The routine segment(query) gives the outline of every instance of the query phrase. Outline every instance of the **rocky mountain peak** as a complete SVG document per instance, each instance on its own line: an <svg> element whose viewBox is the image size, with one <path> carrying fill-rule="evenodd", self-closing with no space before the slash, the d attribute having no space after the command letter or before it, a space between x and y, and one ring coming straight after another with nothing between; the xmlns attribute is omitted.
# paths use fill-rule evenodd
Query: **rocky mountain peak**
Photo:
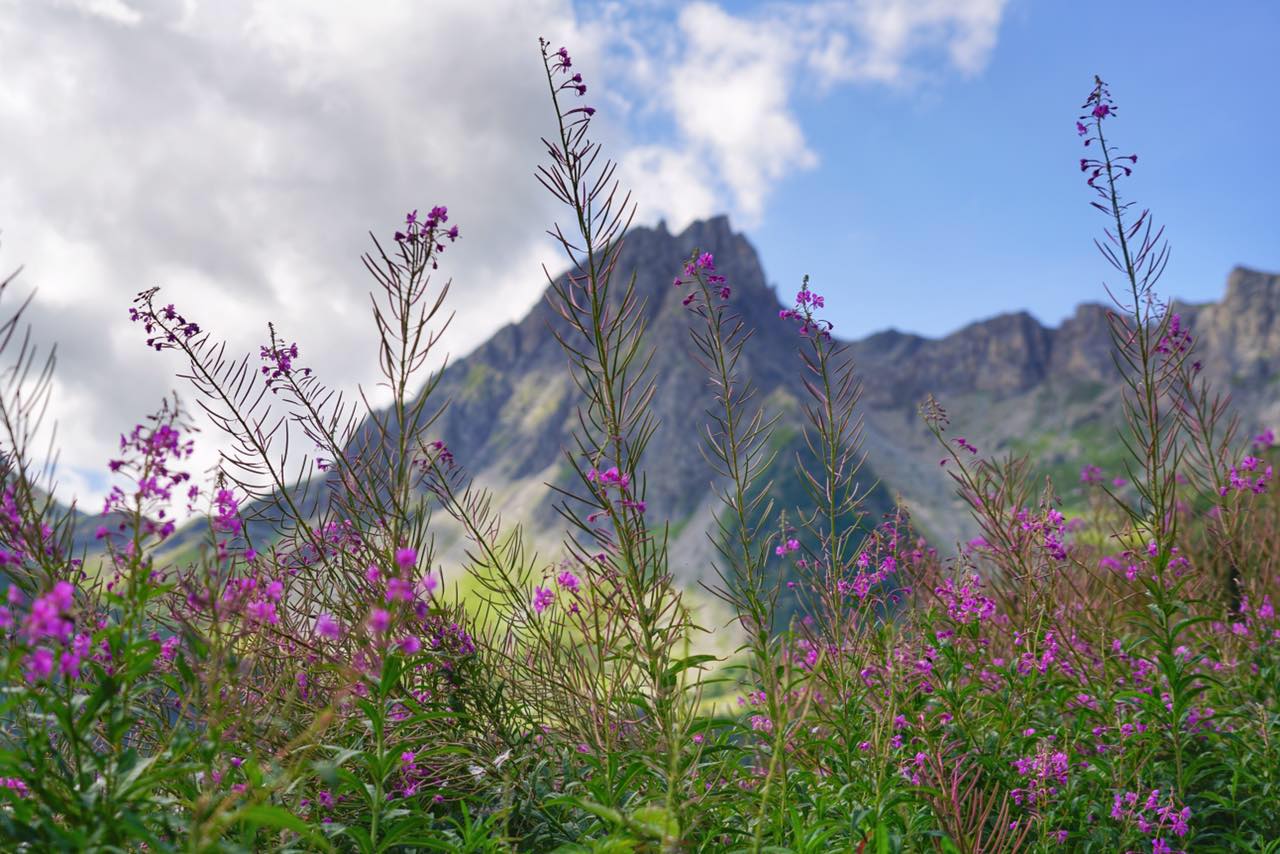
<svg viewBox="0 0 1280 854"><path fill-rule="evenodd" d="M1105 306L1087 303L1055 329L1022 310L978 321L937 339L890 329L850 343L864 386L862 413L867 428L868 482L879 480L878 507L896 493L917 511L921 526L945 541L960 534L964 519L915 410L926 394L937 394L966 436L984 437L984 451L1051 447L1052 463L1068 468L1102 436L1114 435L1112 412L1117 384ZM650 512L672 522L673 568L686 579L707 577L710 555L704 533L717 511L714 478L697 450L712 395L687 335L691 317L680 303L689 290L671 285L694 252L711 252L733 290L731 304L755 332L739 365L774 412L781 413L779 458L789 466L802 444L795 327L778 319L779 296L769 287L755 249L724 215L694 222L675 234L664 224L634 228L627 236L615 270L615 283L635 278L647 312L646 343L655 350L651 370L658 387L651 406L661 425L648 450L645 466ZM438 391L452 403L434 429L482 484L490 487L507 518L524 522L531 537L545 548L554 548L562 522L554 512L546 483L569 484L565 457L580 395L568 374L566 358L547 328L560 322L544 299L523 319L502 329L473 353L448 367ZM1271 381L1280 374L1280 277L1237 267L1221 303L1178 307L1193 330L1204 358L1243 399L1249 426L1280 411Z"/></svg>

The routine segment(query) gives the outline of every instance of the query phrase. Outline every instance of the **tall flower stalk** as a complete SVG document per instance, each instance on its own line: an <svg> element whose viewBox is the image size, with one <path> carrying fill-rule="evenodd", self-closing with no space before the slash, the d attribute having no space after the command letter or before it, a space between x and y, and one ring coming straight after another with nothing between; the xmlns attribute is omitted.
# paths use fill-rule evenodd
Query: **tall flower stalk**
<svg viewBox="0 0 1280 854"><path fill-rule="evenodd" d="M626 596L616 617L632 628L628 642L641 663L643 681L632 701L639 705L642 727L653 734L656 755L664 757L664 808L673 817L683 807L679 797L681 749L689 708L683 699L689 663L675 654L693 629L668 567L666 528L648 524L642 456L659 425L650 407L656 388L648 367L654 353L645 345L645 309L633 272L622 285L613 280L635 207L614 178L615 164L601 157L601 147L588 136L594 108L571 105L588 90L565 47L552 52L546 41L541 42L546 79L556 117L557 136L543 140L549 161L538 169L539 182L570 212L569 234L558 224L552 231L571 266L563 279L550 279L548 298L559 322L553 331L569 359L572 377L585 398L565 460L576 474L577 488L561 488L559 510L572 529L565 548L582 565L601 561L612 570ZM664 847L677 843L667 832Z"/></svg>
<svg viewBox="0 0 1280 854"><path fill-rule="evenodd" d="M1124 385L1123 405L1127 429L1120 437L1131 457L1127 469L1139 499L1132 503L1117 492L1110 493L1130 526L1116 535L1145 553L1146 572L1140 574L1149 605L1133 615L1146 632L1146 644L1135 653L1150 656L1164 679L1169 700L1152 697L1152 711L1165 719L1175 764L1175 794L1184 797L1188 786L1184 720L1196 696L1204 689L1192 675L1197 662L1177 653L1186 632L1199 621L1184 599L1192 574L1180 571L1180 561L1176 561L1179 521L1177 510L1178 474L1187 448L1180 412L1184 411L1185 368L1191 364L1192 342L1188 331L1180 327L1178 316L1159 300L1155 287L1168 262L1169 250L1162 228L1155 228L1148 210L1132 215L1132 202L1125 201L1119 189L1121 182L1131 176L1138 160L1137 154L1121 154L1105 133L1118 112L1106 82L1097 77L1076 126L1090 154L1079 161L1097 198L1091 203L1108 221L1103 240L1095 240L1100 253L1123 278L1123 290L1109 290L1116 308L1108 313L1113 349Z"/></svg>

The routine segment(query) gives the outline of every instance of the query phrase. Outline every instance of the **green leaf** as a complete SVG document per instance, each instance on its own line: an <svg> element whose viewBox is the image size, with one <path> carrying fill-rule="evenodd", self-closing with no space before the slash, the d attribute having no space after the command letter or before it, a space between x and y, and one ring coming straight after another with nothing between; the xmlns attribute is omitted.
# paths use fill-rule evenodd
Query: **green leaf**
<svg viewBox="0 0 1280 854"><path fill-rule="evenodd" d="M242 808L237 814L238 819L252 826L266 827L295 832L327 851L333 848L322 835L300 818L282 807L265 804L258 804Z"/></svg>

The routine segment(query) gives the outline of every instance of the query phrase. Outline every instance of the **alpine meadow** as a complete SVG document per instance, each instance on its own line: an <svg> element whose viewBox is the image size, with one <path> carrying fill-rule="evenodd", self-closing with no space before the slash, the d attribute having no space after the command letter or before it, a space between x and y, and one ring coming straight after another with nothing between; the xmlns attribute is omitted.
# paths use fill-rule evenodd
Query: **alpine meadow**
<svg viewBox="0 0 1280 854"><path fill-rule="evenodd" d="M473 238L441 198L374 224L363 265L370 282L366 335L378 362L378 389L349 393L320 375L301 331L245 317L264 333L255 352L240 353L163 282L126 304L139 349L180 366L172 392L120 439L99 513L60 498L45 417L58 377L21 274L0 287L0 574L6 594L0 613L0 847L7 851L662 852L1280 852L1280 510L1273 476L1280 353L1280 276L1236 267L1219 303L1175 302L1160 286L1174 264L1159 218L1134 198L1147 157L1125 146L1126 118L1143 107L1086 73L1061 129L1079 149L1077 195L1056 201L1096 211L1097 234L1054 234L1087 253L1093 237L1108 287L1056 328L1025 313L1001 315L936 340L893 330L854 340L833 330L838 288L800 273L778 292L768 286L753 247L722 215L677 229L633 225L638 208L599 130L609 105L572 49L544 40L528 47L554 131L528 143L531 170L560 213L546 228L560 251L537 307L452 363L441 352L455 299L477 300L482 283L449 281L451 258ZM223 443L216 468L202 473L192 459L211 433Z"/></svg>

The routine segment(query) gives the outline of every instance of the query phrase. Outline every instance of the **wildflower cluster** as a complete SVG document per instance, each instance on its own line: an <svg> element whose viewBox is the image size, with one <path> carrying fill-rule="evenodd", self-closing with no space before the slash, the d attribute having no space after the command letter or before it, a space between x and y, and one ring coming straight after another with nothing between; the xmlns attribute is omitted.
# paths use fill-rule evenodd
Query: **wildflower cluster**
<svg viewBox="0 0 1280 854"><path fill-rule="evenodd" d="M682 305L689 307L702 295L716 294L721 301L730 299L732 291L725 276L717 273L713 254L707 252L697 252L684 264L683 277L678 276L673 279L673 287L692 286L689 293L682 299Z"/></svg>
<svg viewBox="0 0 1280 854"><path fill-rule="evenodd" d="M429 285L440 254L459 234L443 206L407 216L390 257L378 247L363 260L378 284L373 313L388 407L353 407L298 364L300 346L277 339L238 360L224 360L221 345L147 290L132 308L151 348L180 354L202 408L232 442L206 490L181 468L194 456L193 432L176 400L122 437L103 518L87 550L25 458L22 381L0 395L0 431L8 431L0 472L0 663L7 679L0 733L0 837L6 850L802 850L1088 851L1263 850L1280 832L1272 802L1279 783L1280 504L1270 488L1276 438L1269 429L1238 441L1204 391L1189 328L1160 304L1150 286L1164 255L1127 217L1115 187L1137 161L1106 146L1116 105L1098 80L1077 126L1096 158L1080 162L1108 217L1111 255L1131 289L1112 319L1127 420L1123 479L1086 464L1062 495L1024 459L983 457L976 439L944 436L951 419L932 396L920 408L946 470L975 535L955 553L928 542L904 507L883 507L863 481L858 374L806 280L780 319L796 323L797 382L761 396L745 370L752 334L710 252L695 252L682 268L692 359L704 372L702 443L719 502L694 516L709 521L709 608L675 584L666 544L683 533L647 505L646 449L659 430L643 298L612 279L631 214L586 127L595 110L572 105L587 90L567 50L541 46L558 129L539 177L578 227L572 238L554 230L573 266L550 284L552 324L581 397L553 488L567 528L559 553L546 561L498 514L496 497L467 472L466 445L434 402L441 374L426 371L445 289ZM288 463L289 428L313 444L322 464ZM193 513L203 494L207 518L180 528L175 504ZM802 436L773 412L777 403L802 412ZM732 643L710 644L699 624L721 622Z"/></svg>
<svg viewBox="0 0 1280 854"><path fill-rule="evenodd" d="M1219 488L1220 495L1225 497L1231 492L1261 494L1267 491L1268 486L1273 474L1273 467L1254 455L1244 456L1237 464L1230 466L1228 473L1228 484Z"/></svg>
<svg viewBox="0 0 1280 854"><path fill-rule="evenodd" d="M131 525L145 536L155 535L160 541L168 538L177 528L171 505L176 493L184 494L187 512L193 512L201 489L191 481L191 473L174 468L194 454L194 440L185 436L179 410L167 406L148 424L137 424L130 433L121 435L119 441L120 457L109 461L110 472L127 476L132 483L132 492L127 493L120 485L113 485L104 500L102 515L119 517L116 529L123 534ZM109 538L110 529L103 524L96 531L97 539Z"/></svg>
<svg viewBox="0 0 1280 854"><path fill-rule="evenodd" d="M202 331L197 323L188 320L177 312L173 304L169 304L158 310L152 304L151 299L158 289L140 293L134 300L134 306L129 309L130 321L137 323L141 323L147 336L146 345L158 351L175 348L183 341L194 338Z"/></svg>
<svg viewBox="0 0 1280 854"><path fill-rule="evenodd" d="M815 310L825 308L825 297L809 290L809 280L807 276L803 279L801 288L796 294L794 307L780 310L778 314L780 319L795 321L798 325L800 334L805 336L812 335L829 339L833 325L830 321L817 317Z"/></svg>

